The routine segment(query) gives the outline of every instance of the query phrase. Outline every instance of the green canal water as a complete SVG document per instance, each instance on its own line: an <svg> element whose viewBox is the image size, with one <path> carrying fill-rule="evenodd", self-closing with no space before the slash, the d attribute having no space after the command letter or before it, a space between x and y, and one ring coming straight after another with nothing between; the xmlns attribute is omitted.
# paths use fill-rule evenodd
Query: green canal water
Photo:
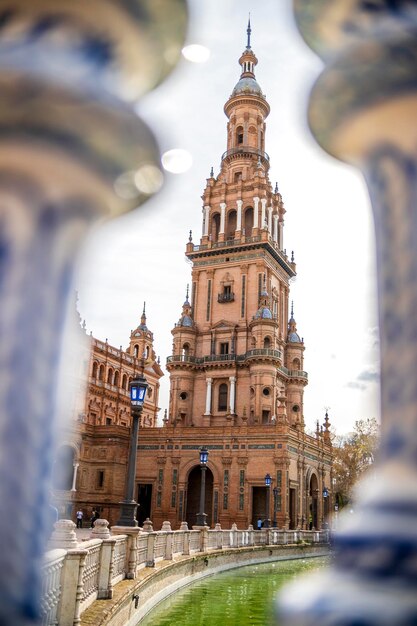
<svg viewBox="0 0 417 626"><path fill-rule="evenodd" d="M325 567L330 561L325 556L320 558L301 559L247 566L210 576L180 590L161 603L140 622L140 626L268 626L273 624L273 601L277 591L285 584L308 572Z"/></svg>

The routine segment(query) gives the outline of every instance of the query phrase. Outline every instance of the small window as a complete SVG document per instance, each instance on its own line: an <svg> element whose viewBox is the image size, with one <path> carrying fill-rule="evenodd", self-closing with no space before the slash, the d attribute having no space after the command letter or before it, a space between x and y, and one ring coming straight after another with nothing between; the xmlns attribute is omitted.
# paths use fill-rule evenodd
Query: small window
<svg viewBox="0 0 417 626"><path fill-rule="evenodd" d="M238 145L244 144L243 143L243 133L238 133L238 142L237 140Z"/></svg>
<svg viewBox="0 0 417 626"><path fill-rule="evenodd" d="M226 297L230 297L231 293L231 285L225 285L223 289L223 295Z"/></svg>
<svg viewBox="0 0 417 626"><path fill-rule="evenodd" d="M264 349L270 349L271 347L271 340L268 336L264 338Z"/></svg>
<svg viewBox="0 0 417 626"><path fill-rule="evenodd" d="M104 484L104 478L105 474L104 470L98 470L97 477L97 487L99 488L103 488Z"/></svg>
<svg viewBox="0 0 417 626"><path fill-rule="evenodd" d="M221 411L226 411L227 409L228 392L228 388L227 384L223 383L219 385L218 406L218 410Z"/></svg>
<svg viewBox="0 0 417 626"><path fill-rule="evenodd" d="M270 394L270 389L267 387L266 386L263 390L263 395L265 396L269 396Z"/></svg>
<svg viewBox="0 0 417 626"><path fill-rule="evenodd" d="M181 392L179 396L181 400L186 400L188 396L188 394L184 391L182 392Z"/></svg>
<svg viewBox="0 0 417 626"><path fill-rule="evenodd" d="M112 419L108 417L106 417L106 425L111 425L112 423Z"/></svg>
<svg viewBox="0 0 417 626"><path fill-rule="evenodd" d="M262 413L262 424L267 424L269 423L270 411L268 410L263 410Z"/></svg>
<svg viewBox="0 0 417 626"><path fill-rule="evenodd" d="M229 353L229 343L227 342L222 342L224 343L220 343L220 354L223 355L228 355Z"/></svg>
<svg viewBox="0 0 417 626"><path fill-rule="evenodd" d="M298 413L300 410L299 404L298 406L297 404L292 407L293 412Z"/></svg>

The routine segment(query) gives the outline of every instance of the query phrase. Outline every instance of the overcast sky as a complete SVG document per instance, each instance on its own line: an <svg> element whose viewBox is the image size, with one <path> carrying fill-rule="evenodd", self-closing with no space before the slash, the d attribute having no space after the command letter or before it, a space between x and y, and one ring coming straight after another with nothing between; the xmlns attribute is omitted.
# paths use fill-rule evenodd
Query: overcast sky
<svg viewBox="0 0 417 626"><path fill-rule="evenodd" d="M360 172L338 162L320 150L306 127L305 116L309 88L321 69L321 62L303 43L292 21L290 2L286 0L211 0L207 2L196 0L192 3L188 43L200 43L210 49L209 61L198 64L183 60L166 82L140 102L138 113L156 133L162 153L173 148L183 148L192 155L193 165L187 172L177 175L167 173L164 188L142 208L97 228L87 242L76 281L81 315L94 336L118 347L128 345L130 330L138 325L143 304L146 299L148 327L154 332L156 352L164 363L172 348L171 329L179 317L191 268L184 255L189 230L193 230L193 240L197 244L201 233L201 196L212 165L218 175L221 155L226 148L226 122L223 107L240 75L238 59L246 44L247 15L251 11L252 47L258 58L256 76L272 109L267 121L266 147L271 163L270 176L272 182L278 181L287 212L284 233L284 248L294 250L298 276L290 288L298 329L305 342L305 368L309 374L309 384L305 390L304 413L307 427L312 429L328 407L331 421L338 433L348 432L358 418L379 417L378 354L373 227L367 191ZM161 380L160 419L168 405L168 374Z"/></svg>

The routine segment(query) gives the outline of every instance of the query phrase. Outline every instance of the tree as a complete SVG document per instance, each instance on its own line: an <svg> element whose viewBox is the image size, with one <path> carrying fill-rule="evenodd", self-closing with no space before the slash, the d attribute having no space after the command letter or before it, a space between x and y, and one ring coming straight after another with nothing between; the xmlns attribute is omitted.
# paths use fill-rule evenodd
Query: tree
<svg viewBox="0 0 417 626"><path fill-rule="evenodd" d="M333 476L335 480L334 491L336 495L336 502L341 509L348 504L352 498L352 490L358 480L372 467L377 449L379 444L380 434L380 426L375 418L370 418L363 420L359 420L355 422L354 430L347 435L341 436L336 436L333 442L334 461L333 464Z"/></svg>

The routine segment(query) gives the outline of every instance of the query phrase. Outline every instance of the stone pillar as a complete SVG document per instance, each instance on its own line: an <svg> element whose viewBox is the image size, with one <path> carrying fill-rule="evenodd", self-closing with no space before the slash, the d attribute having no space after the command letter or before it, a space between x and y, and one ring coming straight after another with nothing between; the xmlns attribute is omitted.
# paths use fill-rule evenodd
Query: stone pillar
<svg viewBox="0 0 417 626"><path fill-rule="evenodd" d="M292 586L284 592L279 604L279 623L298 626L351 624L406 625L415 623L417 612L417 581L416 572L417 538L416 512L417 508L417 376L417 204L416 183L417 161L417 18L414 2L381 3L375 13L372 5L343 2L318 3L295 0L296 17L303 35L324 59L326 66L311 92L309 107L309 125L322 147L335 157L361 168L369 188L375 222L381 353L381 412L382 436L378 457L372 476L356 487L355 512L342 517L335 538L335 565L315 578Z"/></svg>
<svg viewBox="0 0 417 626"><path fill-rule="evenodd" d="M276 242L278 242L278 215L274 215L273 218L273 240Z"/></svg>
<svg viewBox="0 0 417 626"><path fill-rule="evenodd" d="M260 228L263 229L264 229L265 225L266 211L266 206L267 200L266 198L262 198L261 201L261 221Z"/></svg>
<svg viewBox="0 0 417 626"><path fill-rule="evenodd" d="M104 539L101 548L100 563L98 583L98 599L111 599L113 596L112 576L113 572L113 560L115 548L117 541L116 537L110 537Z"/></svg>
<svg viewBox="0 0 417 626"><path fill-rule="evenodd" d="M272 206L268 208L268 229L271 236L272 237L273 230L272 215L273 207L272 209Z"/></svg>
<svg viewBox="0 0 417 626"><path fill-rule="evenodd" d="M230 387L230 392L229 396L230 400L230 405L229 409L231 414L234 415L235 413L235 390L236 378L235 376L231 376L229 377Z"/></svg>
<svg viewBox="0 0 417 626"><path fill-rule="evenodd" d="M75 492L76 490L76 481L78 469L79 467L79 463L74 463L73 466L74 469L73 474L73 478L71 491Z"/></svg>
<svg viewBox="0 0 417 626"><path fill-rule="evenodd" d="M57 623L61 626L73 626L80 623L80 607L83 589L82 577L86 558L88 554L88 550L78 549L70 549L67 553L64 563L61 579L61 587L62 589L57 618Z"/></svg>
<svg viewBox="0 0 417 626"><path fill-rule="evenodd" d="M259 203L259 197L255 197L253 198L254 204L254 213L253 224L253 228L256 229L258 228L259 216L259 207L258 209Z"/></svg>
<svg viewBox="0 0 417 626"><path fill-rule="evenodd" d="M278 223L278 242L280 250L283 250L284 245L283 232L283 223L284 222L280 221Z"/></svg>
<svg viewBox="0 0 417 626"><path fill-rule="evenodd" d="M206 205L203 210L204 212L203 231L203 237L208 237L209 220L210 212L210 206Z"/></svg>
<svg viewBox="0 0 417 626"><path fill-rule="evenodd" d="M224 235L225 229L225 215L226 205L223 201L220 205L221 212L220 223L219 235Z"/></svg>
<svg viewBox="0 0 417 626"><path fill-rule="evenodd" d="M236 233L240 233L242 229L242 207L243 201L241 200L237 200L237 216Z"/></svg>
<svg viewBox="0 0 417 626"><path fill-rule="evenodd" d="M206 389L206 406L205 415L211 415L211 407L212 387L212 378L207 378L206 381L207 388Z"/></svg>

